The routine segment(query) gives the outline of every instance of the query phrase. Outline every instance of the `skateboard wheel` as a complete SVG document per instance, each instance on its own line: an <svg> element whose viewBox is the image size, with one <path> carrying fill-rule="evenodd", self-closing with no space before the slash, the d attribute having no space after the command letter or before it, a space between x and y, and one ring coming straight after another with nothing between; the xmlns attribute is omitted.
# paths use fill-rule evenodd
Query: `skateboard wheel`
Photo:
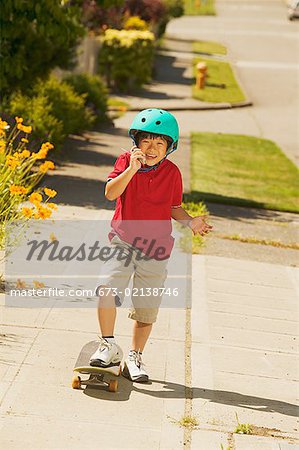
<svg viewBox="0 0 299 450"><path fill-rule="evenodd" d="M72 388L75 389L80 389L81 387L81 378L78 376L74 376L72 380Z"/></svg>
<svg viewBox="0 0 299 450"><path fill-rule="evenodd" d="M116 380L110 380L109 384L108 389L110 392L117 392L118 386L118 381Z"/></svg>

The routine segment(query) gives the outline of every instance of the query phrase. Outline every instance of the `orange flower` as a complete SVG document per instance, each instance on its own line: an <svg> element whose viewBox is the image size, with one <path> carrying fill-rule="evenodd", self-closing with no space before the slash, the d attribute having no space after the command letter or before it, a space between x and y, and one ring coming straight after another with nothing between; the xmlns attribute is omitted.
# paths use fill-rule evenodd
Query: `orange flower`
<svg viewBox="0 0 299 450"><path fill-rule="evenodd" d="M13 184L13 185L9 187L9 188L11 195L21 195L27 193L28 189L22 186L18 186Z"/></svg>
<svg viewBox="0 0 299 450"><path fill-rule="evenodd" d="M25 149L21 152L21 156L25 158L29 157L30 155L30 151L26 149Z"/></svg>
<svg viewBox="0 0 299 450"><path fill-rule="evenodd" d="M45 284L42 282L36 281L38 280L33 280L34 287L37 288L41 288L45 287Z"/></svg>
<svg viewBox="0 0 299 450"><path fill-rule="evenodd" d="M19 288L26 288L26 283L20 279L17 279L16 287Z"/></svg>
<svg viewBox="0 0 299 450"><path fill-rule="evenodd" d="M13 155L14 158L17 159L22 159L22 156L20 152L14 152Z"/></svg>
<svg viewBox="0 0 299 450"><path fill-rule="evenodd" d="M32 208L24 207L23 206L22 211L23 215L28 218L31 218L33 214L33 210Z"/></svg>
<svg viewBox="0 0 299 450"><path fill-rule="evenodd" d="M16 115L15 119L17 123L23 123L23 118L21 118L17 116Z"/></svg>
<svg viewBox="0 0 299 450"><path fill-rule="evenodd" d="M39 204L42 200L42 195L36 192L35 192L31 194L29 198L29 201L34 204Z"/></svg>
<svg viewBox="0 0 299 450"><path fill-rule="evenodd" d="M35 154L35 157L38 159L42 159L46 158L48 151L55 147L51 143L47 142L42 144L41 148L38 153Z"/></svg>
<svg viewBox="0 0 299 450"><path fill-rule="evenodd" d="M48 151L44 150L42 151L41 149L39 152L35 154L35 158L38 159L45 159L47 155Z"/></svg>
<svg viewBox="0 0 299 450"><path fill-rule="evenodd" d="M47 205L50 209L57 210L58 207L57 206L55 203L47 203Z"/></svg>
<svg viewBox="0 0 299 450"><path fill-rule="evenodd" d="M47 188L44 188L44 190L45 194L51 198L55 197L57 195L57 191Z"/></svg>
<svg viewBox="0 0 299 450"><path fill-rule="evenodd" d="M23 132L28 134L32 132L32 127L30 126L26 126L19 122L18 121L17 128L22 131L23 131Z"/></svg>
<svg viewBox="0 0 299 450"><path fill-rule="evenodd" d="M22 142L24 143L28 143L29 142L26 138L22 138L21 141Z"/></svg>
<svg viewBox="0 0 299 450"><path fill-rule="evenodd" d="M5 130L9 128L9 126L7 122L2 120L0 117L0 137L6 136L5 135Z"/></svg>
<svg viewBox="0 0 299 450"><path fill-rule="evenodd" d="M4 140L0 140L0 153L4 153L6 145Z"/></svg>
<svg viewBox="0 0 299 450"><path fill-rule="evenodd" d="M46 208L42 206L38 206L38 214L39 218L44 219L50 218L52 214L52 210L48 208Z"/></svg>
<svg viewBox="0 0 299 450"><path fill-rule="evenodd" d="M19 162L14 156L9 155L7 156L6 157L6 162L7 166L8 166L14 169L14 168L18 166Z"/></svg>
<svg viewBox="0 0 299 450"><path fill-rule="evenodd" d="M40 171L43 173L45 173L49 170L54 170L55 166L53 162L51 161L45 161L44 163L40 165L39 170Z"/></svg>

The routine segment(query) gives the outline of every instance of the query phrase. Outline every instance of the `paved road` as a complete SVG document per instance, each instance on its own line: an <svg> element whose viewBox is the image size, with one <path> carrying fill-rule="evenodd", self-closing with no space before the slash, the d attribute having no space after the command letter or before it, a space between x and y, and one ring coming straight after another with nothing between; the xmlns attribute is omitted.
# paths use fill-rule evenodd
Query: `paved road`
<svg viewBox="0 0 299 450"><path fill-rule="evenodd" d="M299 159L298 148L298 120L299 114L298 79L299 21L289 22L286 18L286 8L284 2L277 0L250 0L250 2L241 0L221 0L217 2L218 16L214 17L187 16L171 21L168 26L167 31L169 36L183 39L208 40L221 42L228 46L230 59L235 63L239 77L255 107L242 110L212 112L208 111L190 112L189 124L196 122L198 131L216 131L234 133L243 133L242 129L246 128L245 133L271 139L278 143L289 158L298 164Z"/></svg>

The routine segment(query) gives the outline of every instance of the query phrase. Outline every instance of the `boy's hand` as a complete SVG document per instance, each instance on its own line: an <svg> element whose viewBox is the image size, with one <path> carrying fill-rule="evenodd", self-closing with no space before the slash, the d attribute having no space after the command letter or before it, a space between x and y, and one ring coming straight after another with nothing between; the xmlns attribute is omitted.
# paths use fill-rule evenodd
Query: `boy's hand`
<svg viewBox="0 0 299 450"><path fill-rule="evenodd" d="M191 229L194 235L199 234L203 236L211 231L213 227L205 222L206 216L197 216L190 220L188 225Z"/></svg>
<svg viewBox="0 0 299 450"><path fill-rule="evenodd" d="M133 146L131 149L130 166L128 166L132 169L137 171L138 170L141 168L142 164L146 164L146 160L145 155L137 146Z"/></svg>

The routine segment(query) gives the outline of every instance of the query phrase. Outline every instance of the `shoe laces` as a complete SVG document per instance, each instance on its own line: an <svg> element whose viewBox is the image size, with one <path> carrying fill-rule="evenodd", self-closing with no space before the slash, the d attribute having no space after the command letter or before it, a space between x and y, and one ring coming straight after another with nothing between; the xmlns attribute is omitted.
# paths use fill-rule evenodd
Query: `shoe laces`
<svg viewBox="0 0 299 450"><path fill-rule="evenodd" d="M145 365L142 360L141 354L139 352L135 351L131 352L130 352L129 356L129 360L133 361L139 369L145 366Z"/></svg>
<svg viewBox="0 0 299 450"><path fill-rule="evenodd" d="M99 340L100 342L99 348L100 352L107 350L105 349L110 350L111 346L111 343L108 342L103 338L101 336Z"/></svg>

